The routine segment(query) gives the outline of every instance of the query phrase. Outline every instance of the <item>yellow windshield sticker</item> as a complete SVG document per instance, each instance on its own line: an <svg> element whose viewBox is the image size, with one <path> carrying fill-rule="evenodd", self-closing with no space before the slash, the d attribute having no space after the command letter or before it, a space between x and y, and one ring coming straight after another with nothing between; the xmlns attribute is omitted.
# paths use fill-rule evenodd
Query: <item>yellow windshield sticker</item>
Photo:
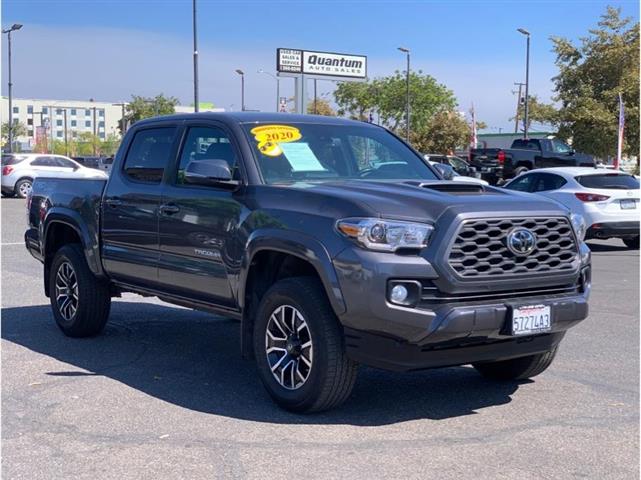
<svg viewBox="0 0 641 480"><path fill-rule="evenodd" d="M295 127L283 125L262 125L252 129L251 132L258 143L257 147L262 154L275 157L281 155L283 152L279 145L281 143L293 142L302 139L300 131Z"/></svg>

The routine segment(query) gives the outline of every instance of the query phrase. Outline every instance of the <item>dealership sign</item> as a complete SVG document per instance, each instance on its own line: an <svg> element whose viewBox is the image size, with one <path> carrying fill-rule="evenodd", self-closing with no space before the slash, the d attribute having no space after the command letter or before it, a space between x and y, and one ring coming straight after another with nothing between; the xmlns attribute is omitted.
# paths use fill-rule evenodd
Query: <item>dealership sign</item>
<svg viewBox="0 0 641 480"><path fill-rule="evenodd" d="M303 74L364 79L367 74L367 56L346 54L289 49L279 48L277 51L277 72L284 73Z"/></svg>

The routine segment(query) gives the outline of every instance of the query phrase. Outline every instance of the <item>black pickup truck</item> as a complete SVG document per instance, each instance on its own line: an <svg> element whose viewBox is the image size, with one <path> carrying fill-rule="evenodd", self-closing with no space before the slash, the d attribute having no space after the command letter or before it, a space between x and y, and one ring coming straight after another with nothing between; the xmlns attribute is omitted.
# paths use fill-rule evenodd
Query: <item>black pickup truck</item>
<svg viewBox="0 0 641 480"><path fill-rule="evenodd" d="M258 373L269 394L281 407L300 412L318 411L340 405L351 393L359 363L400 371L471 363L481 374L494 379L523 379L539 374L549 366L567 329L587 317L590 286L590 253L583 241L585 223L555 202L537 196L477 185L444 181L410 146L379 126L335 118L246 112L230 114L208 113L160 117L135 123L122 141L109 180L36 178L28 204L27 249L44 264L44 292L50 299L55 320L66 336L85 337L100 333L109 316L111 298L126 292L155 296L170 303L208 311L239 319L241 354L256 361Z"/></svg>
<svg viewBox="0 0 641 480"><path fill-rule="evenodd" d="M526 171L540 168L578 166L595 167L594 158L589 155L576 152L562 140L553 139L518 139L514 140L510 149L490 148L483 148L471 149L469 155L471 165L482 169L487 175L491 175L496 180L491 183L495 183L512 178Z"/></svg>

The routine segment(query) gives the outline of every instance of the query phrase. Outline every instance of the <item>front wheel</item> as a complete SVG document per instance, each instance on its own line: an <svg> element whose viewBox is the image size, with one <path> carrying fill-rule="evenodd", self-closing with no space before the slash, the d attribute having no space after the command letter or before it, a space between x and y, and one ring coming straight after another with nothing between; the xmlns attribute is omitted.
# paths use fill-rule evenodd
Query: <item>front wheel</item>
<svg viewBox="0 0 641 480"><path fill-rule="evenodd" d="M630 249L634 249L638 250L640 247L640 236L634 236L636 237L624 238L622 239L625 245Z"/></svg>
<svg viewBox="0 0 641 480"><path fill-rule="evenodd" d="M266 292L261 301L255 321L253 340L258 370L262 382L273 400L281 407L294 412L312 412L325 410L338 406L349 397L356 379L358 365L346 356L342 330L319 281L310 277L297 277L280 280Z"/></svg>
<svg viewBox="0 0 641 480"><path fill-rule="evenodd" d="M64 245L55 255L51 265L49 277L49 294L54 317L59 327L68 337L87 337L96 335L102 331L109 315L111 302L109 286L95 277L89 269L80 246L76 244Z"/></svg>
<svg viewBox="0 0 641 480"><path fill-rule="evenodd" d="M524 380L538 375L547 369L551 364L555 357L558 347L556 347L548 352L501 361L476 363L472 365L482 376L494 380Z"/></svg>

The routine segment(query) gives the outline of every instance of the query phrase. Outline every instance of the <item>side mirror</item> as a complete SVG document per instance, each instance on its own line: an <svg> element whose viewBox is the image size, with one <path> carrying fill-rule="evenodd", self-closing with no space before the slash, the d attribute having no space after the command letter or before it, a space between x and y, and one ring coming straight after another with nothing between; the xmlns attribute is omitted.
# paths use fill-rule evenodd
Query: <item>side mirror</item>
<svg viewBox="0 0 641 480"><path fill-rule="evenodd" d="M232 184L232 174L229 165L226 160L218 159L205 159L203 160L193 161L189 162L184 172L184 179L185 183L199 185L209 185Z"/></svg>
<svg viewBox="0 0 641 480"><path fill-rule="evenodd" d="M452 180L454 177L454 173L453 169L449 166L444 164L438 163L436 163L432 166L434 166L439 173L440 173L444 180Z"/></svg>

